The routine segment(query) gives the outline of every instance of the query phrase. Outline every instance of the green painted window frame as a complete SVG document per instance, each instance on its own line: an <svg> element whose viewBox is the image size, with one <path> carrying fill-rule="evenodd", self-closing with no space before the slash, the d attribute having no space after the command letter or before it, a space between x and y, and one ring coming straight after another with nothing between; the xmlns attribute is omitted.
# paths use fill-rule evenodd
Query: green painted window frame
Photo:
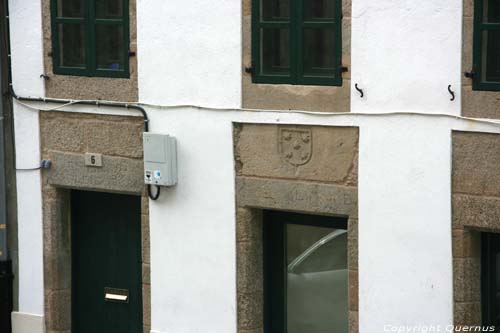
<svg viewBox="0 0 500 333"><path fill-rule="evenodd" d="M122 18L116 19L99 19L95 17L95 0L80 0L84 2L84 18L57 17L57 0L51 0L51 23L53 71L55 74L93 77L130 78L129 67L130 30L129 15L129 0L123 0L123 9ZM124 68L119 70L101 69L97 69L96 42L96 26L97 24L122 26L123 30L123 50ZM60 66L59 31L56 26L62 23L79 23L84 25L85 37L84 43L85 47L85 68L66 67Z"/></svg>
<svg viewBox="0 0 500 333"><path fill-rule="evenodd" d="M263 212L263 237L264 291L264 333L286 333L286 305L287 272L286 257L286 236L285 227L289 224L293 224L340 229L348 230L348 217L337 217L286 212L280 211L266 211Z"/></svg>
<svg viewBox="0 0 500 333"><path fill-rule="evenodd" d="M484 0L474 0L474 10L473 55L473 74L474 72L472 90L491 91L500 91L500 81L496 82L487 82L483 81L481 76L483 65L483 54L482 50L483 38L483 32L489 30L500 30L500 23L483 23L483 8Z"/></svg>
<svg viewBox="0 0 500 333"><path fill-rule="evenodd" d="M263 21L261 18L261 2L267 0L252 0L252 83L277 84L308 85L329 86L342 86L342 80L342 0L335 0L334 11L334 18L331 20L316 20L304 21L302 9L304 0L290 0L290 23L275 21ZM303 28L319 28L321 27L333 29L334 33L334 63L335 65L333 77L317 76L304 74L303 65ZM289 48L290 62L290 75L268 74L264 74L262 69L261 48L261 37L260 28L288 28L290 34L289 38L290 44Z"/></svg>
<svg viewBox="0 0 500 333"><path fill-rule="evenodd" d="M497 307L496 300L496 273L497 269L496 256L500 251L500 234L486 233L482 233L481 245L482 247L481 252L481 292L482 320L484 326L494 326L496 327L495 331L500 328L500 323L496 322L496 314L500 311Z"/></svg>

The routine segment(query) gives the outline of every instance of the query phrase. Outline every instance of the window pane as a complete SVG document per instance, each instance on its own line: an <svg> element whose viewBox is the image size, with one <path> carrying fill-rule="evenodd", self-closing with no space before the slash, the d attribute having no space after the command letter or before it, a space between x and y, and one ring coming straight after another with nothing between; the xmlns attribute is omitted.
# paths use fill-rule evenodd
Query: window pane
<svg viewBox="0 0 500 333"><path fill-rule="evenodd" d="M334 69L335 69L334 58L335 60L334 51L334 29L304 29L304 67L303 65L304 75L310 75L331 76L335 74Z"/></svg>
<svg viewBox="0 0 500 333"><path fill-rule="evenodd" d="M83 24L59 24L58 29L58 35L60 67L74 67L85 68L85 48L84 44L85 36Z"/></svg>
<svg viewBox="0 0 500 333"><path fill-rule="evenodd" d="M84 9L84 0L58 0L57 3L57 16L60 17L83 17Z"/></svg>
<svg viewBox="0 0 500 333"><path fill-rule="evenodd" d="M482 52L483 60L482 77L484 81L493 81L497 82L500 81L500 30L488 30L483 32L483 41Z"/></svg>
<svg viewBox="0 0 500 333"><path fill-rule="evenodd" d="M261 0L262 20L270 20L285 19L289 18L290 12L290 0Z"/></svg>
<svg viewBox="0 0 500 333"><path fill-rule="evenodd" d="M304 20L319 19L317 18L323 19L328 18L333 20L335 11L334 10L335 0L303 0L304 10Z"/></svg>
<svg viewBox="0 0 500 333"><path fill-rule="evenodd" d="M107 25L101 24L96 26L96 47L97 67L98 69L117 70L124 70L124 48L123 27L118 25Z"/></svg>
<svg viewBox="0 0 500 333"><path fill-rule="evenodd" d="M96 0L95 6L96 10L96 17L101 19L104 18L119 18L123 16L123 0Z"/></svg>
<svg viewBox="0 0 500 333"><path fill-rule="evenodd" d="M263 66L263 74L284 74L288 73L290 68L289 47L289 29L261 29L262 37L262 42L261 55Z"/></svg>
<svg viewBox="0 0 500 333"><path fill-rule="evenodd" d="M347 262L347 232L343 230L310 226L287 224L286 229L287 271L287 333L322 333L326 332L347 333L348 329L347 291L348 285Z"/></svg>
<svg viewBox="0 0 500 333"><path fill-rule="evenodd" d="M483 0L483 21L486 22L492 23L496 23L500 22L500 0Z"/></svg>

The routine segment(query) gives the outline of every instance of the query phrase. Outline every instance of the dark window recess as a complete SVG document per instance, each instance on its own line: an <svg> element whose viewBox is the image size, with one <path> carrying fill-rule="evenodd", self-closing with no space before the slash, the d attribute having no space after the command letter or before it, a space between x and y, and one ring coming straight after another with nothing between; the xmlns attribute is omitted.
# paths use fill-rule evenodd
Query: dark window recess
<svg viewBox="0 0 500 333"><path fill-rule="evenodd" d="M265 333L322 333L327 332L348 333L348 280L347 257L347 219L269 211L264 214L264 291L265 295L264 310Z"/></svg>
<svg viewBox="0 0 500 333"><path fill-rule="evenodd" d="M87 76L118 77L129 77L129 23L128 0L51 0L53 60L53 69L55 74Z"/></svg>
<svg viewBox="0 0 500 333"><path fill-rule="evenodd" d="M495 326L495 331L500 330L500 234L483 233L482 238L482 289L482 295L481 299L482 303L482 311L483 325L488 326Z"/></svg>
<svg viewBox="0 0 500 333"><path fill-rule="evenodd" d="M473 60L474 64L473 87L476 90L485 90L500 91L500 1L496 0L475 0L474 35L474 51Z"/></svg>
<svg viewBox="0 0 500 333"><path fill-rule="evenodd" d="M258 83L309 85L342 85L341 51L342 47L341 34L341 23L342 17L340 0L252 0L252 66L253 82Z"/></svg>

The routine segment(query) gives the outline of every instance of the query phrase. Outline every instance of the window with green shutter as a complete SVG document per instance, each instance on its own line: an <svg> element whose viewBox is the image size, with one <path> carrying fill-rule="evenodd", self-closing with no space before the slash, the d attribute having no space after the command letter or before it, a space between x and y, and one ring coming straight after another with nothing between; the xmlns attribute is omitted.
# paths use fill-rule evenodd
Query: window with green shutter
<svg viewBox="0 0 500 333"><path fill-rule="evenodd" d="M129 11L128 0L51 0L53 65L54 74L109 77L129 77Z"/></svg>
<svg viewBox="0 0 500 333"><path fill-rule="evenodd" d="M474 49L473 88L476 90L485 90L500 91L500 1L496 0L475 0L474 29Z"/></svg>
<svg viewBox="0 0 500 333"><path fill-rule="evenodd" d="M252 60L253 82L260 83L307 85L342 85L341 50L342 46L341 37L341 23L342 17L340 0L252 0Z"/></svg>

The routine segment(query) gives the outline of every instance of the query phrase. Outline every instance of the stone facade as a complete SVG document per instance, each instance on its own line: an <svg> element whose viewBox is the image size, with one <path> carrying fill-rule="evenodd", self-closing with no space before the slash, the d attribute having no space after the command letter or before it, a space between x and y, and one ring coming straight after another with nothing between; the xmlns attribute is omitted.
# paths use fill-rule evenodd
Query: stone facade
<svg viewBox="0 0 500 333"><path fill-rule="evenodd" d="M136 56L128 57L130 78L115 78L93 77L66 75L57 75L53 73L52 54L50 0L42 0L42 10L43 38L44 56L43 54L45 73L50 78L45 83L46 97L66 99L96 100L97 99L130 102L134 102L138 101L138 91L137 60ZM129 47L132 52L137 52L136 4L136 0L129 0L130 43Z"/></svg>
<svg viewBox="0 0 500 333"><path fill-rule="evenodd" d="M500 92L488 91L476 91L472 90L472 80L463 76L462 77L462 116L480 118L491 118L496 119L500 118ZM462 57L462 73L471 72L473 65L473 43L474 21L474 0L463 0L463 18Z"/></svg>
<svg viewBox="0 0 500 333"><path fill-rule="evenodd" d="M481 231L500 233L500 178L500 135L469 132L454 132L452 137L453 143L452 202L452 215L454 294L454 317L455 325L481 325Z"/></svg>
<svg viewBox="0 0 500 333"><path fill-rule="evenodd" d="M350 112L350 83L351 45L351 0L342 0L342 65L348 67L349 71L342 74L343 80L342 86L316 86L296 85L274 84L254 84L250 74L245 72L245 68L251 67L251 4L252 0L242 0L242 14L243 18L242 39L243 42L242 77L243 108L248 108L278 110L301 110L331 112Z"/></svg>
<svg viewBox="0 0 500 333"><path fill-rule="evenodd" d="M44 239L45 322L47 333L70 332L71 328L71 251L69 218L70 200L70 189L92 190L142 195L141 206L142 262L143 316L144 332L150 332L150 250L148 197L144 190L142 178L142 142L143 120L139 117L111 116L58 112L40 112L40 118L42 158L53 160L52 168L42 173L42 180ZM103 168L83 167L85 151L103 154ZM119 177L112 176L118 172Z"/></svg>
<svg viewBox="0 0 500 333"><path fill-rule="evenodd" d="M251 333L264 332L264 313L262 211L266 209L274 209L314 214L348 216L348 259L349 281L348 292L349 302L349 333L358 333L358 213L357 197L358 129L349 127L289 126L246 124L234 124L234 134L236 181L237 225L236 229L237 251L237 279L238 333ZM308 157L303 159L305 163L298 165L283 144L283 140L287 141L287 131L298 133L298 139L305 143L300 146L292 144L291 149Z"/></svg>

